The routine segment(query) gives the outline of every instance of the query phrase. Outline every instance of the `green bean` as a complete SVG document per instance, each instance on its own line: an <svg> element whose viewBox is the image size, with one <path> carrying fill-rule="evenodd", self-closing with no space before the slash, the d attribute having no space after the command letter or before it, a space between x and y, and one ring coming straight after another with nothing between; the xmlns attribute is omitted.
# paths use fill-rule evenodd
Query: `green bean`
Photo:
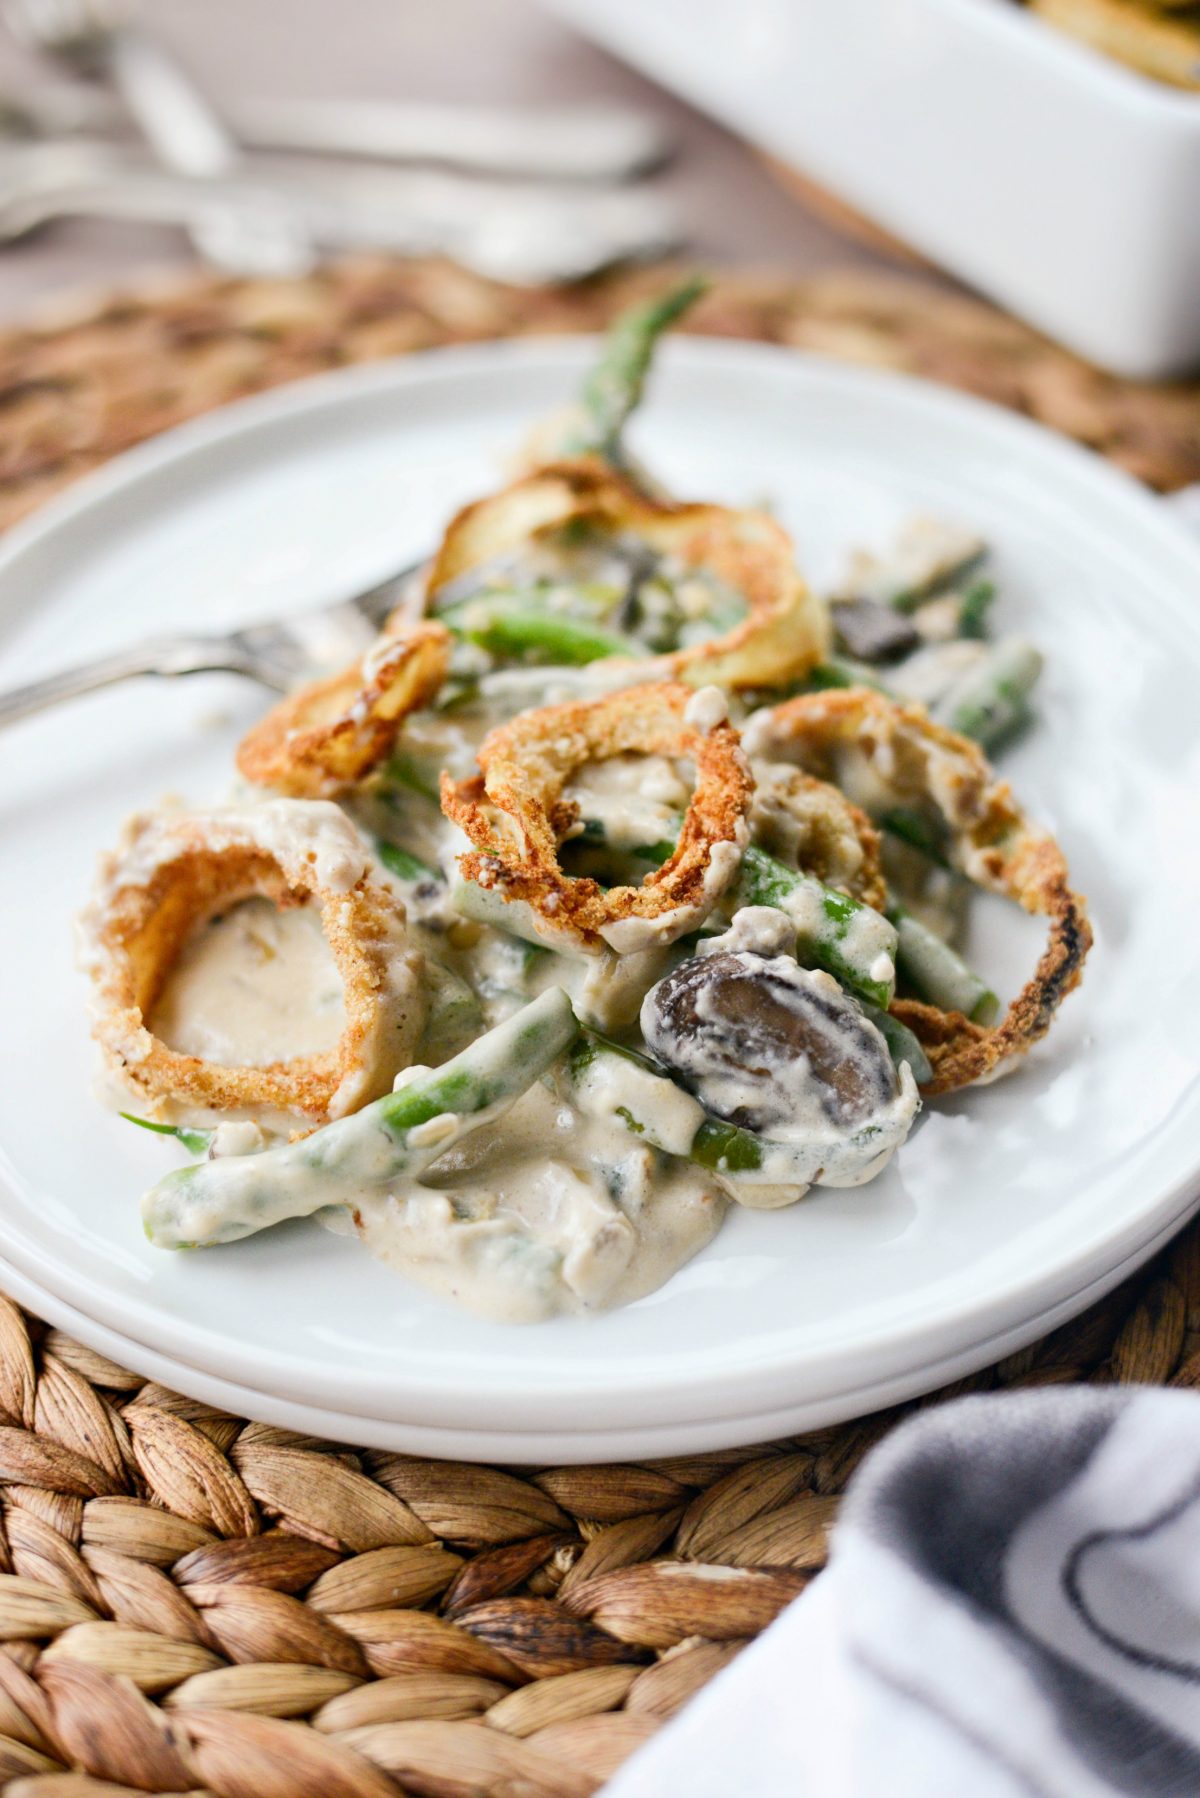
<svg viewBox="0 0 1200 1798"><path fill-rule="evenodd" d="M432 1066L439 1066L478 1036L483 1027L484 1017L479 998L467 981L441 963L426 957L424 978L428 997L426 1018L419 1049L420 1060Z"/></svg>
<svg viewBox="0 0 1200 1798"><path fill-rule="evenodd" d="M916 849L939 867L947 868L951 866L948 856L946 831L925 813L916 808L894 807L882 812L877 820L880 827L890 835Z"/></svg>
<svg viewBox="0 0 1200 1798"><path fill-rule="evenodd" d="M883 915L807 874L792 869L751 844L744 852L733 894L736 906L761 905L783 910L797 928L797 959L804 965L819 968L831 974L855 996L886 1010L894 994L895 931ZM674 852L675 842L663 840L635 848L634 854L660 864ZM603 831L603 825L585 820L584 830Z"/></svg>
<svg viewBox="0 0 1200 1798"><path fill-rule="evenodd" d="M123 1111L118 1114L125 1120L147 1131L176 1138L191 1154L198 1155L206 1154L215 1135L215 1129L204 1129L163 1123L141 1118Z"/></svg>
<svg viewBox="0 0 1200 1798"><path fill-rule="evenodd" d="M939 701L932 714L937 720L989 749L1009 734L1028 717L1027 700L1041 673L1044 659L1036 647L1023 638L1006 639L985 653Z"/></svg>
<svg viewBox="0 0 1200 1798"><path fill-rule="evenodd" d="M387 870L397 878L410 883L432 880L439 881L443 878L440 871L402 847L384 838L375 838L375 848L379 859Z"/></svg>
<svg viewBox="0 0 1200 1798"><path fill-rule="evenodd" d="M519 602L529 608L574 616L606 617L619 607L625 588L611 581L565 577L557 579L544 577L522 582L507 561L500 569L486 562L440 587L431 602L431 612L441 619L470 604L497 599ZM560 529L559 536L570 538L571 526L581 521L573 520Z"/></svg>
<svg viewBox="0 0 1200 1798"><path fill-rule="evenodd" d="M899 971L921 999L943 1010L960 1012L975 1022L986 1025L993 1023L999 1011L999 998L950 946L902 907L894 906L888 910L898 938L897 963Z"/></svg>
<svg viewBox="0 0 1200 1798"><path fill-rule="evenodd" d="M507 657L521 655L557 665L579 666L610 656L642 656L645 650L634 640L560 613L538 609L528 598L501 594L466 600L439 615L449 629L492 654Z"/></svg>
<svg viewBox="0 0 1200 1798"><path fill-rule="evenodd" d="M301 1217L401 1178L413 1179L469 1131L499 1115L531 1086L571 1044L579 1028L564 990L553 987L438 1069L417 1071L395 1091L301 1139L252 1156L219 1158L175 1171L149 1191L141 1204L148 1238L161 1247L184 1248L234 1241L290 1217Z"/></svg>
<svg viewBox="0 0 1200 1798"><path fill-rule="evenodd" d="M908 1064L919 1087L932 1079L932 1067L918 1038L906 1025L886 1011L865 1002L860 1002L865 1016L879 1031L886 1043L893 1062L897 1066Z"/></svg>
<svg viewBox="0 0 1200 1798"><path fill-rule="evenodd" d="M891 690L879 678L877 672L868 665L846 657L831 657L809 669L805 684L808 690L820 690L850 688L864 686L892 697Z"/></svg>
<svg viewBox="0 0 1200 1798"><path fill-rule="evenodd" d="M662 1152L677 1155L712 1173L762 1184L805 1187L820 1175L829 1145L815 1140L772 1140L706 1114L700 1105L642 1055L588 1032L581 1034L567 1059L567 1074L576 1104L588 1115L619 1119L641 1142ZM614 1058L626 1063L618 1089L622 1101L615 1106L605 1090L606 1061L611 1068ZM868 1145L879 1133L876 1126L868 1124L849 1141L856 1146ZM679 1097L690 1099L695 1121L679 1115ZM672 1115L682 1134L671 1127Z"/></svg>
<svg viewBox="0 0 1200 1798"><path fill-rule="evenodd" d="M398 751L392 754L383 766L381 773L383 781L401 787L435 803L439 803L438 773L408 752Z"/></svg>
<svg viewBox="0 0 1200 1798"><path fill-rule="evenodd" d="M659 337L702 297L709 283L697 276L642 305L624 311L609 328L600 360L586 379L581 398L586 421L567 447L571 453L593 452L615 461L620 461L622 430L642 398L647 373Z"/></svg>
<svg viewBox="0 0 1200 1798"><path fill-rule="evenodd" d="M647 1057L623 1045L616 1044L592 1031L580 1033L567 1059L567 1071L577 1103L591 1115L615 1115L632 1134L662 1152L678 1154L711 1171L746 1174L761 1167L765 1152L764 1142L749 1131L707 1116L697 1102L687 1094L698 1121L686 1146L662 1126L673 1104L677 1107L682 1090ZM625 1063L624 1098L633 1101L609 1108L604 1105L602 1089L596 1084L613 1058ZM628 1089L630 1066L637 1070L633 1090Z"/></svg>
<svg viewBox="0 0 1200 1798"><path fill-rule="evenodd" d="M711 1171L731 1175L751 1176L760 1171L770 1148L762 1139L738 1126L709 1118L701 1125L693 1142L690 1157L696 1164Z"/></svg>
<svg viewBox="0 0 1200 1798"><path fill-rule="evenodd" d="M894 994L895 931L882 914L808 875L791 869L751 844L744 853L734 897L739 905L770 905L785 912L798 929L797 957L802 964L821 968L839 980L852 994L886 1011Z"/></svg>
<svg viewBox="0 0 1200 1798"><path fill-rule="evenodd" d="M987 635L987 618L996 595L996 585L989 579L981 579L972 583L962 595L958 615L958 636L969 639L985 639Z"/></svg>
<svg viewBox="0 0 1200 1798"><path fill-rule="evenodd" d="M947 544L937 547L930 545L923 564L909 570L901 583L890 577L885 563L873 581L864 584L863 595L890 605L905 614L910 614L926 601L977 569L986 556L986 546L980 541L952 535Z"/></svg>
<svg viewBox="0 0 1200 1798"><path fill-rule="evenodd" d="M631 661L622 656L604 658L585 665L545 667L515 664L498 668L479 676L478 696L493 711L502 711L509 715L517 710L573 699L595 699L637 683L673 677L671 659L664 656Z"/></svg>
<svg viewBox="0 0 1200 1798"><path fill-rule="evenodd" d="M491 888L486 888L456 873L451 879L449 896L452 907L464 917L500 930L539 947L554 946L546 944L544 930L532 906L525 900L505 900L502 894Z"/></svg>

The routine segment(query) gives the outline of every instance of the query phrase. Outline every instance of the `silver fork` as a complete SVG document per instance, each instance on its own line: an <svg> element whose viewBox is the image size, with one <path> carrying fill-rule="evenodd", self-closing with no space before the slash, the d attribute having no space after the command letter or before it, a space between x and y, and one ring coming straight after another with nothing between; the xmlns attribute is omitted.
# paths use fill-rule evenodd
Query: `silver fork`
<svg viewBox="0 0 1200 1798"><path fill-rule="evenodd" d="M409 597L409 582L423 564L417 561L372 588L330 606L301 613L294 618L268 621L226 634L180 634L157 637L0 694L0 728L54 705L139 675L174 677L201 672L232 672L255 680L277 692L286 692L302 680L353 660L370 646L389 614Z"/></svg>
<svg viewBox="0 0 1200 1798"><path fill-rule="evenodd" d="M306 172L301 185L295 176L271 171L267 178L206 179L174 176L115 145L76 138L0 146L0 246L56 218L86 216L190 224L231 202L238 209L250 199L269 205L273 194L287 198L312 240L331 250L375 248L405 255L441 253L488 278L513 285L555 285L580 279L618 261L643 260L677 247L683 236L673 208L651 189L619 187L555 190L549 186L495 181L442 171L348 168Z"/></svg>
<svg viewBox="0 0 1200 1798"><path fill-rule="evenodd" d="M242 165L241 149L220 116L183 68L161 48L156 39L131 22L131 0L4 0L4 14L14 32L84 74L102 76L114 87L161 163L178 175L210 179L237 175ZM229 194L197 208L189 229L194 245L211 264L235 273L277 275L306 273L316 257L298 212L277 196Z"/></svg>

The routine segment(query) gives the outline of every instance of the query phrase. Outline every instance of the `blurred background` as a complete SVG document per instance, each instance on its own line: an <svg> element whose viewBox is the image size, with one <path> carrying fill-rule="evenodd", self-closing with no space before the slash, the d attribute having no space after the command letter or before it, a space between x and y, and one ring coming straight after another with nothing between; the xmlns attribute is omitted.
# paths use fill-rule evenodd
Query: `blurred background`
<svg viewBox="0 0 1200 1798"><path fill-rule="evenodd" d="M385 103L434 100L521 110L532 105L567 110L611 101L645 118L671 158L654 181L689 248L702 258L743 263L785 263L798 271L881 260L783 190L748 144L586 38L533 0L317 0L155 0L139 16L219 110L258 97ZM0 263L0 304L11 314L49 288L120 277L139 264L186 265L195 255L181 234L129 221L68 220ZM10 6L0 36L0 93L15 131L21 107L56 98L69 123L69 64L57 64L18 39L22 9ZM101 88L77 95L81 127L86 131L89 100L106 136L118 134L118 120L106 121ZM5 147L15 149L21 140L9 134Z"/></svg>
<svg viewBox="0 0 1200 1798"><path fill-rule="evenodd" d="M689 328L766 338L944 379L1020 408L1104 451L1159 488L1180 487L1200 473L1200 0L655 0L436 0L129 0L0 0L0 321L16 321L120 287L149 307L147 281L168 274L221 302L227 335L249 311L280 340L282 314L305 307L309 336L252 363L229 350L223 372L167 405L130 391L147 343L127 327L120 341L131 370L103 398L125 418L68 459L82 409L45 398L64 363L103 386L95 344L0 343L0 377L27 399L31 380L44 384L27 429L10 425L0 469L0 520L19 516L70 472L204 406L335 361L518 330L593 328L669 258L720 277ZM310 286L328 266L354 269L355 292ZM236 302L214 281L258 283ZM175 382L186 358L155 349ZM364 313L392 324L356 337Z"/></svg>

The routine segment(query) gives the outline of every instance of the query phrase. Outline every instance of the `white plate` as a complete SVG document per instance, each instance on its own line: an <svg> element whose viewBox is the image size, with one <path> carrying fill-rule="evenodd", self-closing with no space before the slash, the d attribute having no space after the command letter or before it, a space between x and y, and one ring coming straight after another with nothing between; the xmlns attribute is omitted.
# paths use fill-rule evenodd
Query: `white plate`
<svg viewBox="0 0 1200 1798"><path fill-rule="evenodd" d="M155 1350L77 1311L0 1258L0 1288L28 1309L124 1367L230 1413L325 1439L434 1457L537 1465L598 1463L689 1454L770 1441L826 1425L846 1416L845 1401L791 1402L774 1411L746 1413L731 1419L631 1427L551 1429L544 1433L506 1428L460 1430L356 1416L350 1410L319 1407L216 1376ZM976 1343L969 1354L861 1389L855 1397L855 1413L872 1412L997 1361L1099 1300L1172 1234L1173 1223L1149 1247L1055 1309L1017 1329Z"/></svg>
<svg viewBox="0 0 1200 1798"><path fill-rule="evenodd" d="M0 741L0 901L7 927L0 1249L17 1272L81 1316L204 1378L348 1418L359 1440L445 1431L454 1453L493 1453L506 1433L568 1452L578 1429L621 1441L724 1440L860 1411L878 1393L918 1392L1063 1314L1181 1221L1196 1197L1200 982L1190 917L1198 826L1196 710L1200 555L1161 507L1099 461L1020 420L940 389L761 348L684 342L669 347L637 440L676 491L739 500L770 493L819 579L849 541L881 538L913 507L974 521L997 546L1005 625L1033 632L1050 655L1040 726L1008 763L1016 785L1064 840L1096 915L1098 947L1050 1042L1010 1081L932 1108L888 1175L859 1192L821 1194L782 1214L735 1214L714 1243L662 1291L615 1315L510 1330L465 1317L314 1226L290 1226L233 1248L187 1257L154 1252L140 1235L136 1201L171 1151L100 1111L86 1090L93 1063L70 949L69 920L124 812L172 790L203 801L224 788L234 742L263 700L231 678L130 686L13 730ZM11 536L0 558L0 618L10 630L0 674L5 683L173 624L221 624L318 600L382 574L430 544L451 506L496 481L500 459L535 417L563 400L589 352L575 341L453 350L302 384L188 426L110 466ZM1022 921L984 907L973 957L1014 984L1035 949Z"/></svg>

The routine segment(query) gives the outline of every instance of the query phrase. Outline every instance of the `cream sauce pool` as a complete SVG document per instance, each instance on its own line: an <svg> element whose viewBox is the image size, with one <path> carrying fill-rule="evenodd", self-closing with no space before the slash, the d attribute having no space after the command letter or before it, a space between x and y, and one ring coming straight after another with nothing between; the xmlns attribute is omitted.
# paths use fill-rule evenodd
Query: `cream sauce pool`
<svg viewBox="0 0 1200 1798"><path fill-rule="evenodd" d="M346 1025L342 981L322 929L319 913L308 905L281 911L265 898L249 898L201 926L187 942L148 1020L152 1031L173 1050L226 1066L257 1066L332 1050Z"/></svg>
<svg viewBox="0 0 1200 1798"><path fill-rule="evenodd" d="M509 1323L533 1322L555 1314L619 1307L659 1287L714 1236L724 1215L725 1201L714 1181L695 1169L642 1146L623 1126L589 1119L538 1082L497 1120L471 1133L418 1180L359 1198L352 1209L359 1236L376 1256L422 1284L493 1320Z"/></svg>

